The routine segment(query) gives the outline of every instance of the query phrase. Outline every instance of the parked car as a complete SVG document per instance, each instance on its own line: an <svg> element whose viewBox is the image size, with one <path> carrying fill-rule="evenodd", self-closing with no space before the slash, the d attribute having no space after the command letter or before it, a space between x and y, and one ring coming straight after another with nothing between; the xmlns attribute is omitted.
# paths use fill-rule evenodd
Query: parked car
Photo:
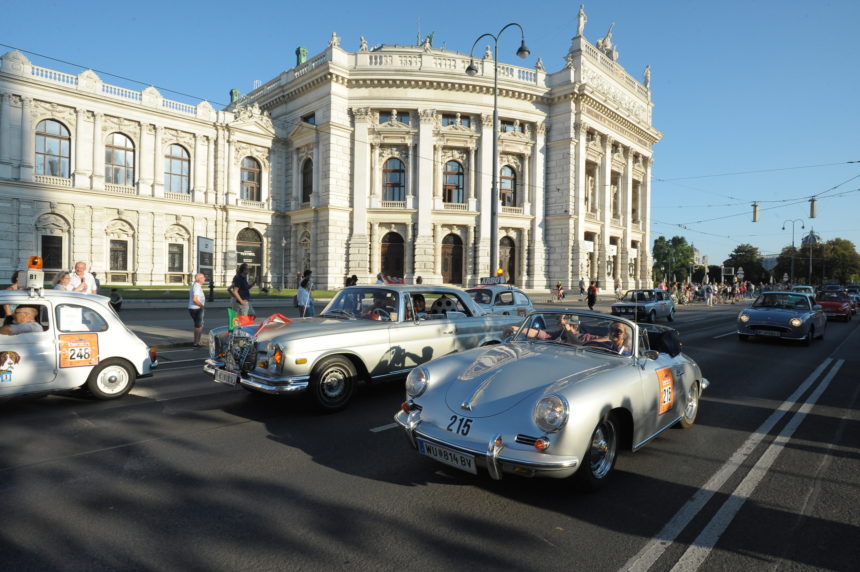
<svg viewBox="0 0 860 572"><path fill-rule="evenodd" d="M823 308L808 294L797 292L772 291L774 292L763 292L750 306L739 313L737 320L737 333L739 341L746 341L753 336L804 341L808 346L815 337L823 338L826 330L827 321Z"/></svg>
<svg viewBox="0 0 860 572"><path fill-rule="evenodd" d="M128 393L133 387L137 379L151 376L158 364L155 348L150 348L129 329L111 308L107 297L56 290L43 290L35 288L27 290L0 290L0 305L8 305L13 311L29 307L33 309L41 330L13 335L0 335L0 397L48 393L84 387L95 398L104 400L118 398ZM5 322L10 324L14 316L6 316Z"/></svg>
<svg viewBox="0 0 860 572"><path fill-rule="evenodd" d="M487 286L480 286L466 290L478 306L487 313L493 313L505 315L517 315L523 317L535 310L528 295L517 288L506 285L489 285Z"/></svg>
<svg viewBox="0 0 860 572"><path fill-rule="evenodd" d="M815 303L821 305L827 318L839 318L846 321L850 321L854 312L851 298L843 291L830 290L826 291L822 290L817 293L815 299Z"/></svg>
<svg viewBox="0 0 860 572"><path fill-rule="evenodd" d="M692 427L698 412L700 393L709 385L696 363L682 353L678 332L665 326L641 326L629 320L587 311L549 310L528 315L510 342L437 359L413 370L406 380L406 400L394 418L419 454L469 473L486 472L495 480L506 474L560 478L575 476L586 488L597 488L609 478L621 448L636 450L671 426ZM620 351L607 347L608 336L614 336ZM613 332L626 331L625 340Z"/></svg>
<svg viewBox="0 0 860 572"><path fill-rule="evenodd" d="M628 290L620 300L611 306L611 314L637 321L646 320L653 323L658 318L665 318L670 322L674 320L675 304L668 292L658 289L651 290Z"/></svg>
<svg viewBox="0 0 860 572"><path fill-rule="evenodd" d="M416 366L438 357L480 346L501 343L506 330L522 319L515 316L485 315L465 291L449 287L433 286L377 285L346 287L337 294L318 317L294 319L281 318L266 325L213 329L210 336L209 357L203 367L217 382L262 393L277 394L309 392L318 407L325 411L344 409L352 397L358 380L375 381L403 377Z"/></svg>

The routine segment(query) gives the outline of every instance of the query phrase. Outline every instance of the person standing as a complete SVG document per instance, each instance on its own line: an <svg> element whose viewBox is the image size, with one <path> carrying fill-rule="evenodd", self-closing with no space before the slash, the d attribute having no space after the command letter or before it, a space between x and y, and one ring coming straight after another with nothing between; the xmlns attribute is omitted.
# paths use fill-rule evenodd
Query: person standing
<svg viewBox="0 0 860 572"><path fill-rule="evenodd" d="M250 302L250 289L256 282L249 284L247 280L247 276L249 269L247 263L242 263L238 268L231 285L232 291L231 308L240 316L255 316L254 310Z"/></svg>
<svg viewBox="0 0 860 572"><path fill-rule="evenodd" d="M585 282L583 278L582 277L579 281L579 294L580 296L584 296L586 295L586 291Z"/></svg>
<svg viewBox="0 0 860 572"><path fill-rule="evenodd" d="M309 278L304 278L301 282L297 294L297 302L299 309L300 317L307 317L312 316L308 308L312 302L309 285L310 285Z"/></svg>
<svg viewBox="0 0 860 572"><path fill-rule="evenodd" d="M75 265L74 271L71 275L71 279L70 284L72 288L72 291L76 292L96 294L96 281L92 274L87 271L86 263L79 261Z"/></svg>
<svg viewBox="0 0 860 572"><path fill-rule="evenodd" d="M200 347L201 337L204 323L205 305L205 296L203 292L202 285L206 280L206 276L200 272L194 275L194 280L189 291L189 298L188 309L194 325L193 336L193 347Z"/></svg>
<svg viewBox="0 0 860 572"><path fill-rule="evenodd" d="M119 292L117 288L112 288L110 292L110 298L109 302L114 311L118 313L120 312L122 307L123 299Z"/></svg>
<svg viewBox="0 0 860 572"><path fill-rule="evenodd" d="M308 293L308 301L306 305L305 312L302 316L311 317L315 315L315 303L313 297L312 291L313 287L312 272L310 269L306 269L303 274L303 281L306 280L307 284L305 287Z"/></svg>
<svg viewBox="0 0 860 572"><path fill-rule="evenodd" d="M597 297L597 290L596 283L592 280L588 288L587 295L587 302L589 310L593 311L596 303Z"/></svg>
<svg viewBox="0 0 860 572"><path fill-rule="evenodd" d="M53 282L53 289L57 290L68 291L72 291L71 282L71 273L63 271L58 273Z"/></svg>

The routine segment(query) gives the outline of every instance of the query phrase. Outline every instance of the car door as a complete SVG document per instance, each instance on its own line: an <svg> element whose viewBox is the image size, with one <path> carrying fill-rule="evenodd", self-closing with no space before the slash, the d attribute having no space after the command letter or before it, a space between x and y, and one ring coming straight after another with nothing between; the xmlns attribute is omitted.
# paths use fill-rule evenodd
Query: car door
<svg viewBox="0 0 860 572"><path fill-rule="evenodd" d="M32 332L13 335L0 335L0 395L15 395L52 389L57 375L57 355L52 324L50 302L41 300L33 303L28 302L27 306L35 306L39 311L38 320L43 328L43 332Z"/></svg>
<svg viewBox="0 0 860 572"><path fill-rule="evenodd" d="M392 371L409 370L432 359L446 355L454 350L454 329L450 320L441 314L427 314L423 317L415 319L410 294L405 294L402 301L404 305L403 320L391 324L390 335L392 351L397 357ZM434 295L427 295L428 300L435 299Z"/></svg>
<svg viewBox="0 0 860 572"><path fill-rule="evenodd" d="M83 384L94 367L98 365L103 355L122 354L122 347L113 347L113 351L109 351L112 345L121 344L123 339L108 335L108 324L97 310L86 305L73 303L57 303L55 311L55 326L57 342L58 376L64 386L75 387Z"/></svg>
<svg viewBox="0 0 860 572"><path fill-rule="evenodd" d="M634 419L634 445L642 442L668 426L675 423L684 410L684 367L678 360L657 348L653 348L658 350L658 356L655 361L640 354L638 358L641 368L636 368L639 372L642 390L643 402L637 410L637 419Z"/></svg>

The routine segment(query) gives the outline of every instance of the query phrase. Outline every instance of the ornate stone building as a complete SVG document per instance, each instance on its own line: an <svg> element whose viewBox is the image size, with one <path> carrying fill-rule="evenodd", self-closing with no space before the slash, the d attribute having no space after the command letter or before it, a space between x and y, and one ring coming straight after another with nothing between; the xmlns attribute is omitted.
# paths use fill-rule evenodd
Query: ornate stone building
<svg viewBox="0 0 860 572"><path fill-rule="evenodd" d="M238 261L249 261L263 282L278 286L306 268L313 269L317 287L336 288L353 273L366 283L379 273L432 283L471 285L489 274L490 248L494 63L491 55L476 60L477 76L464 73L471 58L430 45L368 47L363 38L356 52L345 51L334 34L325 51L309 59L299 48L296 65L218 112L205 102L192 106L164 99L153 87L139 93L106 84L90 70L74 76L34 66L18 51L3 55L0 73L0 234L8 246L0 255L0 276L7 276L33 253L41 253L52 271L71 267L76 260L88 261L104 282L146 284L185 283L197 266L197 237L213 240L216 283L230 279ZM546 288L558 281L574 286L582 279L632 287L650 283L649 236L651 155L661 134L651 126L650 69L640 84L619 65L610 32L593 46L580 33L573 39L562 70L547 74L540 59L533 69L499 63L498 256L506 278L526 288Z"/></svg>

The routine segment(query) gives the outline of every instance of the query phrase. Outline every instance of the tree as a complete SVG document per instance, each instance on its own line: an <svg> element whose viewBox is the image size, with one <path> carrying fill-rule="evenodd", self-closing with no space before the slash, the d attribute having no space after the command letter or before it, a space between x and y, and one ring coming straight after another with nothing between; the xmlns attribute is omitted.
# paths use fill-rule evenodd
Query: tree
<svg viewBox="0 0 860 572"><path fill-rule="evenodd" d="M852 283L860 271L860 254L858 254L853 243L848 240L840 238L836 238L826 242L824 250L824 261L825 267L821 270L834 280L842 284Z"/></svg>
<svg viewBox="0 0 860 572"><path fill-rule="evenodd" d="M762 263L762 257L757 248L749 244L739 244L724 262L724 266L734 267L736 273L740 266L744 271L744 279L756 283L763 281L765 276L765 272Z"/></svg>
<svg viewBox="0 0 860 572"><path fill-rule="evenodd" d="M806 274L803 270L803 264L804 260L796 247L785 246L777 257L777 263L772 272L775 282L782 282L783 276L789 276L789 281L792 276L792 256L794 259L794 274L795 282L798 283L798 277Z"/></svg>
<svg viewBox="0 0 860 572"><path fill-rule="evenodd" d="M652 250L653 261L652 274L655 280L681 281L688 280L694 260L694 252L692 246L688 244L684 237L675 236L668 240L663 236L659 236L655 241Z"/></svg>

